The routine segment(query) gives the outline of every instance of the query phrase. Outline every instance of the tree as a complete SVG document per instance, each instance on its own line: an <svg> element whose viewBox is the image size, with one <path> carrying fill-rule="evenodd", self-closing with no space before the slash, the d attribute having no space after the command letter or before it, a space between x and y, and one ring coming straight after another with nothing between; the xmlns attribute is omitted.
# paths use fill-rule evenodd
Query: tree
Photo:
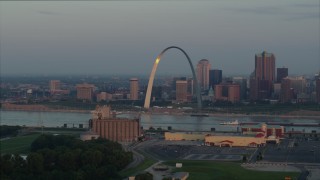
<svg viewBox="0 0 320 180"><path fill-rule="evenodd" d="M44 168L43 167L43 163L44 161L42 155L38 153L30 153L27 158L27 166L30 173L34 174L38 174L42 173Z"/></svg>
<svg viewBox="0 0 320 180"><path fill-rule="evenodd" d="M135 176L135 179L138 180L153 180L153 175L148 172L141 174Z"/></svg>

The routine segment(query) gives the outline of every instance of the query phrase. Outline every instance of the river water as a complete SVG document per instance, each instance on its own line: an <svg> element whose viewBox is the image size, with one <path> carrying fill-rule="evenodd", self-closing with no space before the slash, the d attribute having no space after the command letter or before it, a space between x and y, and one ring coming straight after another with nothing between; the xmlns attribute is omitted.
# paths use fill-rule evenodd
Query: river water
<svg viewBox="0 0 320 180"><path fill-rule="evenodd" d="M309 118L295 118L263 117L231 117L225 116L195 117L187 115L151 114L141 114L141 126L145 129L149 129L150 127L166 129L170 126L173 130L198 131L210 131L213 127L217 131L236 131L238 126L233 126L219 125L223 122L238 120L240 122L270 122L293 123L320 123L320 120ZM79 127L79 124L83 124L84 128L88 127L88 121L91 117L90 113L61 112L42 112L20 111L11 111L1 110L0 119L1 121L1 125L7 125L34 126L38 127L42 126L49 127L62 127L65 123L69 127ZM314 130L320 133L320 127L307 127L287 126L285 130L293 130L297 131L302 130L306 132ZM133 117L136 115L130 114L120 114L119 117Z"/></svg>

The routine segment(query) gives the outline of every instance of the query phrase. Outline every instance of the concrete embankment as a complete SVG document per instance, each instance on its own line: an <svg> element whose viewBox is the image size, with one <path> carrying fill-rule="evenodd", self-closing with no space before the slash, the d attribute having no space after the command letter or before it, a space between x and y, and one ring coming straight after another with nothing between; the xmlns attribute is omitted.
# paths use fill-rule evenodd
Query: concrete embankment
<svg viewBox="0 0 320 180"><path fill-rule="evenodd" d="M87 110L71 109L67 108L63 109L55 109L48 107L44 105L35 105L37 104L27 105L15 104L7 103L3 103L2 102L1 107L3 110L22 111L38 111L55 112L74 112L89 113L90 111L91 110Z"/></svg>

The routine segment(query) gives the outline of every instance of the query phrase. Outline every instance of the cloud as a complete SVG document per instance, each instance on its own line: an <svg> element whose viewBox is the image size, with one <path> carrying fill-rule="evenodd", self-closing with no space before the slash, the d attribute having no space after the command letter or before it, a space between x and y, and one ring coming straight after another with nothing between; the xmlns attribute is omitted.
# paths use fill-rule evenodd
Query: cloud
<svg viewBox="0 0 320 180"><path fill-rule="evenodd" d="M268 6L270 7L262 7L246 8L234 8L234 11L246 13L260 14L267 15L274 15L282 13L281 8L277 7Z"/></svg>
<svg viewBox="0 0 320 180"><path fill-rule="evenodd" d="M226 10L232 11L238 13L244 13L258 15L269 15L276 16L284 18L284 20L288 20L290 21L294 20L315 19L320 18L320 14L319 13L320 9L314 9L310 12L310 8L319 7L319 5L317 4L293 4L295 5L281 6L271 6L261 7L263 6L258 7L254 7L250 8L251 7L241 8L226 8ZM301 9L299 11L291 9L294 7L297 8Z"/></svg>
<svg viewBox="0 0 320 180"><path fill-rule="evenodd" d="M308 3L301 3L297 4L293 4L292 6L302 8L319 8L319 3L312 4Z"/></svg>
<svg viewBox="0 0 320 180"><path fill-rule="evenodd" d="M291 21L297 20L312 19L319 19L320 17L320 13L318 12L307 12L305 13L297 13L292 15L292 17L286 19L286 20Z"/></svg>
<svg viewBox="0 0 320 180"><path fill-rule="evenodd" d="M38 13L46 15L59 15L59 13L50 11L35 11Z"/></svg>

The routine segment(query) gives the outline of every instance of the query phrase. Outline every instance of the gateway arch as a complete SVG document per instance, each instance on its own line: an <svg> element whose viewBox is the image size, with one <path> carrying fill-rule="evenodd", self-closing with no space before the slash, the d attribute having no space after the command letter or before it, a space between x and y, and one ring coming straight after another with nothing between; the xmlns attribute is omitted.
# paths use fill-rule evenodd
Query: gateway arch
<svg viewBox="0 0 320 180"><path fill-rule="evenodd" d="M171 46L166 48L157 56L157 57L153 66L149 79L146 96L145 99L144 108L149 109L150 105L150 101L153 84L154 78L157 68L162 56L167 50L172 49L177 49L181 51L186 57L188 61L193 75L193 79L196 85L196 89L197 101L198 109L202 109L202 105L200 93L200 87L198 83L198 82L193 65L190 58L184 50L176 46Z"/></svg>

